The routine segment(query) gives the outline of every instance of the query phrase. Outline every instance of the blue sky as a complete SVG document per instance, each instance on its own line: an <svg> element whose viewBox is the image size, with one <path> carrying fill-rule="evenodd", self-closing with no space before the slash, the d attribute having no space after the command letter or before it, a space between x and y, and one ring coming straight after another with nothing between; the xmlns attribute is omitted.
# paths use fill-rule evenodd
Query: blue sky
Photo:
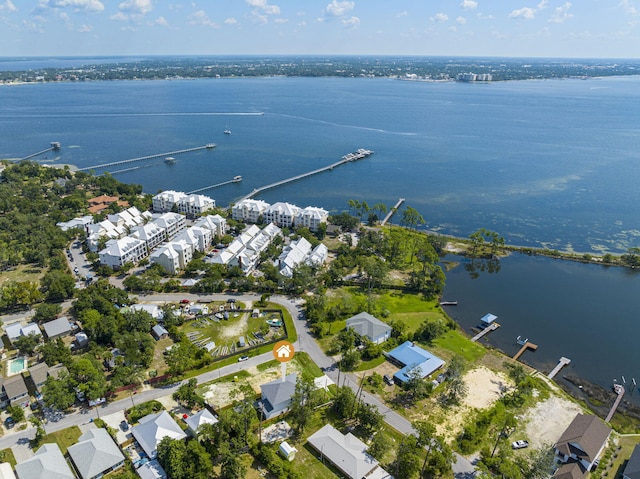
<svg viewBox="0 0 640 479"><path fill-rule="evenodd" d="M191 1L151 0L0 0L0 56L58 56L196 54L340 54L551 57L640 58L640 0L266 0L209 0Z"/></svg>

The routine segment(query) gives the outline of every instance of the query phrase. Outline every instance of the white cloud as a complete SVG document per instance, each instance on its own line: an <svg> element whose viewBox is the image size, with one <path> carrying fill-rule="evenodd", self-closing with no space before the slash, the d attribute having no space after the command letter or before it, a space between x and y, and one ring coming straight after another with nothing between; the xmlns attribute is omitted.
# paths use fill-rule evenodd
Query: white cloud
<svg viewBox="0 0 640 479"><path fill-rule="evenodd" d="M352 28L357 28L360 24L360 20L359 18L355 16L351 16L350 18L345 18L341 20L341 23L346 26Z"/></svg>
<svg viewBox="0 0 640 479"><path fill-rule="evenodd" d="M572 5L570 2L566 2L566 3L559 7L557 7L548 22L553 23L562 23L573 16L569 11Z"/></svg>
<svg viewBox="0 0 640 479"><path fill-rule="evenodd" d="M237 24L238 23L236 19L233 17L229 17L224 20L224 24L231 25Z"/></svg>
<svg viewBox="0 0 640 479"><path fill-rule="evenodd" d="M397 14L396 15L397 18L407 17L408 16L408 12L405 10L401 12L400 12Z"/></svg>
<svg viewBox="0 0 640 479"><path fill-rule="evenodd" d="M545 9L549 1L550 0L541 0L536 7L538 11L541 10Z"/></svg>
<svg viewBox="0 0 640 479"><path fill-rule="evenodd" d="M467 21L465 17L459 16L456 19L457 23L461 25L463 25L467 23Z"/></svg>
<svg viewBox="0 0 640 479"><path fill-rule="evenodd" d="M79 12L83 11L90 12L100 12L104 10L104 6L102 2L98 0L53 0L50 4L51 7L56 8L64 8L69 7L73 8L74 12ZM42 2L41 1L41 6L44 6Z"/></svg>
<svg viewBox="0 0 640 479"><path fill-rule="evenodd" d="M508 17L511 18L516 18L516 19L520 18L528 20L531 20L535 18L536 10L532 8L528 7L524 7L511 12Z"/></svg>
<svg viewBox="0 0 640 479"><path fill-rule="evenodd" d="M188 22L193 25L200 25L212 27L218 27L209 17L204 10L199 10L188 16Z"/></svg>
<svg viewBox="0 0 640 479"><path fill-rule="evenodd" d="M267 24L268 22L268 16L266 15L260 14L259 11L254 9L251 13L251 21L255 24Z"/></svg>
<svg viewBox="0 0 640 479"><path fill-rule="evenodd" d="M80 33L88 33L92 31L93 31L93 27L91 25L85 24L83 24L76 30Z"/></svg>
<svg viewBox="0 0 640 479"><path fill-rule="evenodd" d="M332 3L328 4L325 9L325 16L332 17L341 17L345 16L354 9L355 5L355 1L342 1L332 0Z"/></svg>
<svg viewBox="0 0 640 479"><path fill-rule="evenodd" d="M280 14L280 7L276 5L269 5L267 0L246 0L246 3L251 6L258 10L263 14L268 15L276 15Z"/></svg>
<svg viewBox="0 0 640 479"><path fill-rule="evenodd" d="M635 6L633 0L621 0L619 4L620 7L628 14L634 16L638 14L638 11Z"/></svg>
<svg viewBox="0 0 640 479"><path fill-rule="evenodd" d="M463 0L461 4L462 8L466 10L469 10L476 9L478 5L478 2L474 0Z"/></svg>
<svg viewBox="0 0 640 479"><path fill-rule="evenodd" d="M303 20L303 21L300 22L296 25L302 27L303 27L307 26L307 22Z"/></svg>
<svg viewBox="0 0 640 479"><path fill-rule="evenodd" d="M109 17L111 20L118 21L128 21L130 17L122 12L119 12Z"/></svg>
<svg viewBox="0 0 640 479"><path fill-rule="evenodd" d="M290 20L282 18L276 18L274 22L278 24L284 24L288 22Z"/></svg>
<svg viewBox="0 0 640 479"><path fill-rule="evenodd" d="M161 16L154 21L154 24L167 27L169 26L169 24L165 17Z"/></svg>
<svg viewBox="0 0 640 479"><path fill-rule="evenodd" d="M18 10L17 9L11 0L6 0L1 4L0 5L0 12L9 12L7 13L15 12Z"/></svg>
<svg viewBox="0 0 640 479"><path fill-rule="evenodd" d="M133 15L144 15L152 11L153 7L150 0L126 0L119 4L119 9L123 12L127 12Z"/></svg>
<svg viewBox="0 0 640 479"><path fill-rule="evenodd" d="M448 21L448 15L447 15L444 13L438 13L434 16L429 19L434 22L440 23Z"/></svg>

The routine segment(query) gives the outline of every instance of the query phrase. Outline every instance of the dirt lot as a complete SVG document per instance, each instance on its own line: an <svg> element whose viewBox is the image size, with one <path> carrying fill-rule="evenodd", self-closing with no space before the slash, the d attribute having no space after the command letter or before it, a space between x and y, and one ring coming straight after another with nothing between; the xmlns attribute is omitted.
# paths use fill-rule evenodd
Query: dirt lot
<svg viewBox="0 0 640 479"><path fill-rule="evenodd" d="M537 405L525 413L524 418L526 422L526 435L531 447L536 448L553 445L560 437L563 432L578 413L582 412L580 406L569 400L556 396L551 396L550 398L537 404Z"/></svg>

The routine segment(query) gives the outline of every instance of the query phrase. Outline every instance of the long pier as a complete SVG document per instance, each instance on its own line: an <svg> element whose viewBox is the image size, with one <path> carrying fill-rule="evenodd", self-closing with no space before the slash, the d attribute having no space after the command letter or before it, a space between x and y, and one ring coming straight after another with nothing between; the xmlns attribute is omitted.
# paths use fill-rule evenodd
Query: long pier
<svg viewBox="0 0 640 479"><path fill-rule="evenodd" d="M379 225L384 226L390 219L404 202L406 200L403 198L399 198L398 202L393 206Z"/></svg>
<svg viewBox="0 0 640 479"><path fill-rule="evenodd" d="M536 350L538 346L535 344L528 341L526 341L522 346L521 348L513 357L514 360L518 360L521 355L527 350L530 349L535 351Z"/></svg>
<svg viewBox="0 0 640 479"><path fill-rule="evenodd" d="M614 390L617 395L616 399L605 420L605 422L610 422L617 409L625 393L625 387L619 384L614 384Z"/></svg>
<svg viewBox="0 0 640 479"><path fill-rule="evenodd" d="M241 178L239 179L237 177L233 178L233 179L219 183L204 187L194 190L187 192L187 194L193 194L197 193L225 185L242 181Z"/></svg>
<svg viewBox="0 0 640 479"><path fill-rule="evenodd" d="M203 146L196 147L152 155L124 160L97 165L94 165L82 168L78 168L77 172L78 171L86 171L99 168L108 168L113 166L117 166L125 164L163 157L201 150L206 149L213 149L217 145L210 143Z"/></svg>
<svg viewBox="0 0 640 479"><path fill-rule="evenodd" d="M51 142L51 146L50 147L32 154L25 157L21 158L21 160L26 160L40 155L50 151L58 150L62 147L60 142Z"/></svg>
<svg viewBox="0 0 640 479"><path fill-rule="evenodd" d="M251 198L264 191L308 177L325 171L331 170L346 163L356 161L367 157L374 153L370 150L359 149L357 152L351 153L343 156L341 160L327 166L301 174L261 187L254 189L253 191L237 200L239 202Z"/></svg>
<svg viewBox="0 0 640 479"><path fill-rule="evenodd" d="M562 368L567 365L571 362L571 360L565 357L561 357L558 364L556 366L547 376L549 379L553 379Z"/></svg>
<svg viewBox="0 0 640 479"><path fill-rule="evenodd" d="M490 332L495 330L499 328L501 324L494 322L493 322L479 333L474 336L471 340L472 342L476 342L482 338L482 337Z"/></svg>

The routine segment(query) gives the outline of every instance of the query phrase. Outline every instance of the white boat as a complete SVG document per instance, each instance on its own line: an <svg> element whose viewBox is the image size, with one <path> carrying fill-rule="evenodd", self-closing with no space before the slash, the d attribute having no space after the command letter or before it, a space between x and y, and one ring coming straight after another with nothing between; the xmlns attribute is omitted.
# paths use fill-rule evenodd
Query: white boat
<svg viewBox="0 0 640 479"><path fill-rule="evenodd" d="M174 164L176 160L174 157L166 157L164 161L168 164Z"/></svg>
<svg viewBox="0 0 640 479"><path fill-rule="evenodd" d="M238 175L233 178L234 183L235 182L239 182L242 181L242 176L240 175Z"/></svg>
<svg viewBox="0 0 640 479"><path fill-rule="evenodd" d="M224 131L224 134L230 135L231 133L231 131L227 126Z"/></svg>

